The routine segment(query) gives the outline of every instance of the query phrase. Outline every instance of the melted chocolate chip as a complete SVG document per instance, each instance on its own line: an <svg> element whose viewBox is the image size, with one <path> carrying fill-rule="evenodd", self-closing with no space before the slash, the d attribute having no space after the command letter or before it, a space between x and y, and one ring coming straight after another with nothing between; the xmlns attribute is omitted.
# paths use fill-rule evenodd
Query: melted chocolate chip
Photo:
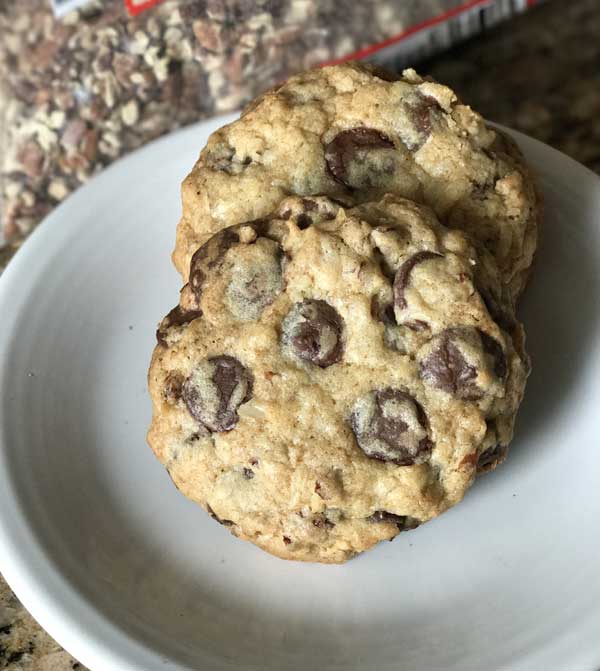
<svg viewBox="0 0 600 671"><path fill-rule="evenodd" d="M371 522L390 522L396 524L399 530L401 531L413 529L420 525L420 521L415 518L408 516L401 516L381 510L378 510L368 517L366 519Z"/></svg>
<svg viewBox="0 0 600 671"><path fill-rule="evenodd" d="M220 432L232 430L239 420L237 409L252 397L253 378L249 370L233 357L225 355L221 355L204 360L194 369L183 385L182 397L192 417L211 432Z"/></svg>
<svg viewBox="0 0 600 671"><path fill-rule="evenodd" d="M420 405L408 394L396 388L389 387L371 392L356 402L351 417L351 425L359 446L368 457L404 466L426 462L433 446L428 434L426 416Z"/></svg>
<svg viewBox="0 0 600 671"><path fill-rule="evenodd" d="M484 396L485 390L479 387L476 381L479 369L486 365L485 354L492 358L492 372L502 380L506 374L506 359L501 346L497 341L476 328L449 328L434 338L429 346L429 352L420 365L420 375L426 383L466 401L476 401Z"/></svg>
<svg viewBox="0 0 600 671"><path fill-rule="evenodd" d="M258 238L254 244L246 246L237 257L230 282L226 290L226 296L229 309L236 318L242 321L250 321L257 320L261 315L264 309L273 302L283 288L282 255L281 249L277 243L265 238Z"/></svg>
<svg viewBox="0 0 600 671"><path fill-rule="evenodd" d="M254 472L251 468L244 467L243 470L243 474L244 478L249 480L254 478Z"/></svg>
<svg viewBox="0 0 600 671"><path fill-rule="evenodd" d="M168 332L172 327L182 326L203 315L200 310L192 310L186 311L179 304L169 312L159 325L156 334L157 342L163 346L167 346L167 340L166 340Z"/></svg>
<svg viewBox="0 0 600 671"><path fill-rule="evenodd" d="M476 288L480 295L491 317L501 328L509 333L513 331L516 323L514 318L502 306L500 298L497 297L492 289L484 285L480 281L476 283Z"/></svg>
<svg viewBox="0 0 600 671"><path fill-rule="evenodd" d="M480 473L487 472L493 470L498 464L504 460L508 451L508 446L504 445L497 445L482 452L477 461L477 472Z"/></svg>
<svg viewBox="0 0 600 671"><path fill-rule="evenodd" d="M312 225L313 221L311 217L306 214L302 213L297 216L296 221L297 225L300 230L304 230Z"/></svg>
<svg viewBox="0 0 600 671"><path fill-rule="evenodd" d="M284 544L288 545L292 543L292 540L287 536L282 536L282 541L283 539Z"/></svg>
<svg viewBox="0 0 600 671"><path fill-rule="evenodd" d="M483 331L479 331L479 333L485 352L491 356L493 360L493 370L496 376L503 380L507 373L507 361L503 350L499 342Z"/></svg>
<svg viewBox="0 0 600 671"><path fill-rule="evenodd" d="M440 112L441 108L436 100L432 97L425 95L419 94L416 98L410 102L405 104L405 108L407 116L413 127L414 133L410 139L405 139L405 143L408 149L412 152L418 151L425 143L431 134L433 126L433 120L436 114Z"/></svg>
<svg viewBox="0 0 600 671"><path fill-rule="evenodd" d="M211 518L218 522L220 524L226 526L231 526L235 524L232 520L225 519L221 519L214 511L211 506L207 502L206 507L207 511Z"/></svg>
<svg viewBox="0 0 600 671"><path fill-rule="evenodd" d="M395 275L393 288L394 292L395 305L400 309L406 309L407 304L404 293L410 281L410 276L415 266L425 261L435 258L442 258L441 254L427 250L423 250L414 254L401 265Z"/></svg>
<svg viewBox="0 0 600 671"><path fill-rule="evenodd" d="M377 173L386 172L394 167L387 162L380 164L369 161L368 154L374 150L389 150L394 148L393 142L384 134L374 129L363 127L359 127L339 132L325 147L325 159L329 171L335 180L350 188L360 188L366 186L373 186L373 178ZM364 174L362 180L352 176L352 169L353 164L358 166Z"/></svg>
<svg viewBox="0 0 600 671"><path fill-rule="evenodd" d="M221 264L227 251L235 244L239 242L239 235L237 231L232 228L226 228L219 232L197 250L194 254L191 260L190 269L189 284L199 304L201 297L204 283L207 279L209 271L216 270Z"/></svg>
<svg viewBox="0 0 600 671"><path fill-rule="evenodd" d="M288 350L296 357L314 364L323 368L327 367L341 360L343 351L343 336L344 326L343 319L333 307L323 300L307 299L299 303L296 303L285 318L282 325L282 340L284 348Z"/></svg>

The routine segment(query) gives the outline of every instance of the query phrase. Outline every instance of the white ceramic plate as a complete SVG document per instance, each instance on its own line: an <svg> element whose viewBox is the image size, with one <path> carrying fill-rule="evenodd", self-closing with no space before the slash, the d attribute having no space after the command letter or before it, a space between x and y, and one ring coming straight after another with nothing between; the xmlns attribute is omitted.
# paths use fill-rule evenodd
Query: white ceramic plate
<svg viewBox="0 0 600 671"><path fill-rule="evenodd" d="M340 567L283 562L235 538L178 493L144 442L151 411L145 380L157 321L177 302L179 281L169 259L179 208L179 184L211 131L225 120L219 118L168 137L114 165L58 208L23 247L0 280L0 570L35 617L70 652L95 671L216 670L305 671L492 670L592 671L600 667L600 420L600 179L561 154L521 135L515 136L542 178L547 214L534 276L521 306L534 366L510 458L499 471L479 480L461 505L432 522Z"/></svg>

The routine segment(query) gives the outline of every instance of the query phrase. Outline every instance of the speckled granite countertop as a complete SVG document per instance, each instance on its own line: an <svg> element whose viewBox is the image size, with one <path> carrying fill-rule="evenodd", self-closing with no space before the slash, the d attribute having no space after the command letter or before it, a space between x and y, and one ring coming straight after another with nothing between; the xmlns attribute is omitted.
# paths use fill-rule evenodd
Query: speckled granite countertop
<svg viewBox="0 0 600 671"><path fill-rule="evenodd" d="M420 71L427 72L455 89L463 99L488 118L520 130L557 148L600 173L600 2L596 0L574 0L567 3L559 0L549 0L546 4L484 36L419 66ZM63 650L36 624L0 578L0 668L12 671L69 671L75 669L85 671L84 667ZM0 269L8 260L8 253L0 251Z"/></svg>

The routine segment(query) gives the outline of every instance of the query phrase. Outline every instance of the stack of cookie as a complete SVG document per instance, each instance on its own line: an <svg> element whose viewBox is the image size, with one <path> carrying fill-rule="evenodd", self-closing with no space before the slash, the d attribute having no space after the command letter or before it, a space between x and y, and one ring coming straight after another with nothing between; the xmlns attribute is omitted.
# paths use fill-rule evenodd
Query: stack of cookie
<svg viewBox="0 0 600 671"><path fill-rule="evenodd" d="M515 318L515 304L525 285L536 246L539 206L532 180L516 146L458 100L450 89L407 70L399 77L354 63L299 74L252 103L238 120L213 134L183 186L183 209L173 259L184 280L179 305L162 320L148 379L154 408L149 443L179 489L234 533L280 558L340 563L379 542L426 522L460 501L478 472L492 469L505 458L529 369L522 326Z"/></svg>

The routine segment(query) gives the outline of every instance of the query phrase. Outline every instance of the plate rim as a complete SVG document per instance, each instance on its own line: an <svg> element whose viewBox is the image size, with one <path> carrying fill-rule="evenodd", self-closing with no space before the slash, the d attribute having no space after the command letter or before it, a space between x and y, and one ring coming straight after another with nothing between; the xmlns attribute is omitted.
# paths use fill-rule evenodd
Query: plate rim
<svg viewBox="0 0 600 671"><path fill-rule="evenodd" d="M0 570L9 586L32 616L69 654L94 671L147 671L158 668L174 671L190 671L190 667L166 658L159 660L155 650L147 647L133 637L120 630L63 575L59 564L53 561L39 544L22 502L18 497L11 479L6 456L9 449L3 427L4 403L0 402L0 545ZM8 315L7 323L27 302L16 290L22 273L30 272L29 262L40 252L45 253L63 248L79 223L73 223L68 228L59 222L71 219L70 212L86 199L89 190L99 189L124 167L143 161L146 154L156 150L157 146L172 143L176 137L192 136L200 131L209 133L236 118L239 113L230 113L204 120L162 137L118 160L71 195L46 217L18 250L0 277L0 314ZM600 193L600 177L570 157L538 140L498 124L493 124L515 138L525 154L534 149L539 153L582 175L582 179L595 181L595 187ZM0 359L4 357L12 345L13 332L9 328L0 330ZM0 391L5 388L4 367L0 367ZM600 645L595 666L600 666ZM60 224L61 232L54 234Z"/></svg>

